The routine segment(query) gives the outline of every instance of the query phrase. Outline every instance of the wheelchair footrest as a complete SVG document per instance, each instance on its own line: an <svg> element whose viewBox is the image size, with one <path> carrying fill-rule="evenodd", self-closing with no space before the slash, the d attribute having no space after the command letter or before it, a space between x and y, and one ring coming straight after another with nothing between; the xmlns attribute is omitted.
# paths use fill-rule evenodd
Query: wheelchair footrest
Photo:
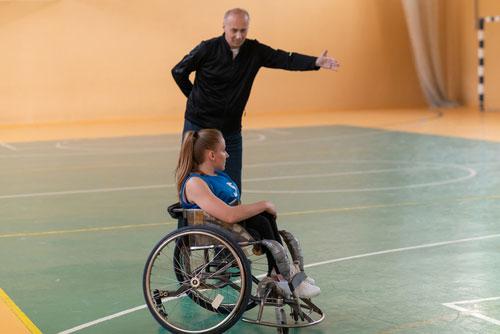
<svg viewBox="0 0 500 334"><path fill-rule="evenodd" d="M296 298L292 299L274 295L267 290L267 295L260 297L260 306L257 317L251 317L245 314L242 318L244 322L272 327L291 328L298 328L312 326L324 320L325 314L309 299L302 299ZM274 297L269 297L270 295Z"/></svg>

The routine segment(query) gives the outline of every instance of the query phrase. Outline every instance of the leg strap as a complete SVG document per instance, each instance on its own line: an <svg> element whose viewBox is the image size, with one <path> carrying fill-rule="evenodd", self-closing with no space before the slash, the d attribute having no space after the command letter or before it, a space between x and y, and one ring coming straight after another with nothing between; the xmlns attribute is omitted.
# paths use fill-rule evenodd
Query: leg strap
<svg viewBox="0 0 500 334"><path fill-rule="evenodd" d="M307 277L305 273L303 271L298 273L293 276L291 281L290 284L293 288L294 291Z"/></svg>

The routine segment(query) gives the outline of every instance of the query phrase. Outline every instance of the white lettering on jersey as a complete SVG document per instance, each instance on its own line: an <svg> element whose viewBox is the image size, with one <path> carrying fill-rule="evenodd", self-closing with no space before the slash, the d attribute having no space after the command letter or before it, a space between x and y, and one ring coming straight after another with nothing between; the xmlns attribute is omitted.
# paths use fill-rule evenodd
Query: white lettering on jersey
<svg viewBox="0 0 500 334"><path fill-rule="evenodd" d="M238 197L238 190L236 186L230 182L225 183L235 191L233 193L234 197Z"/></svg>

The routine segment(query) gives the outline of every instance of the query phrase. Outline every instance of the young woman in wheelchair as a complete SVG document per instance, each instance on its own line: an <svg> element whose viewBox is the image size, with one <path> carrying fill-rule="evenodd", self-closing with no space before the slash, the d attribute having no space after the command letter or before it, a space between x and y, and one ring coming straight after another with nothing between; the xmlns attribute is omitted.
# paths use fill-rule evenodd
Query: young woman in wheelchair
<svg viewBox="0 0 500 334"><path fill-rule="evenodd" d="M190 131L185 134L182 145L176 172L176 180L181 206L186 209L201 209L211 216L223 222L231 224L237 223L244 227L256 240L266 239L264 250L276 276L287 284L279 284L285 291L291 285L295 296L302 298L312 298L320 293L320 288L314 285L314 281L303 273L302 255L290 248L295 238L289 233L281 231L293 257L300 257L300 263L287 264L285 268L282 262L277 263L274 255L277 249L284 253L283 242L277 227L276 220L277 212L274 204L268 201L261 201L249 204L240 204L240 192L235 183L223 172L228 155L225 149L225 141L220 131L213 129L204 129L197 131Z"/></svg>

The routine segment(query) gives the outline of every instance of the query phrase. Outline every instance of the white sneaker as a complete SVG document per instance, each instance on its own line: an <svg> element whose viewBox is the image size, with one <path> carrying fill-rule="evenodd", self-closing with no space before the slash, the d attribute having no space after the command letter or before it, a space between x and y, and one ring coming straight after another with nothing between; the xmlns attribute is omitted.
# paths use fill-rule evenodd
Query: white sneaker
<svg viewBox="0 0 500 334"><path fill-rule="evenodd" d="M321 291L320 288L307 282L305 279L294 291L294 295L299 298L309 299L319 295ZM280 291L284 296L289 298L291 295L291 291L288 282L284 280L276 282L276 284L281 291Z"/></svg>
<svg viewBox="0 0 500 334"><path fill-rule="evenodd" d="M321 291L320 288L307 282L307 280L304 280L294 291L294 295L300 298L310 299L319 295Z"/></svg>

